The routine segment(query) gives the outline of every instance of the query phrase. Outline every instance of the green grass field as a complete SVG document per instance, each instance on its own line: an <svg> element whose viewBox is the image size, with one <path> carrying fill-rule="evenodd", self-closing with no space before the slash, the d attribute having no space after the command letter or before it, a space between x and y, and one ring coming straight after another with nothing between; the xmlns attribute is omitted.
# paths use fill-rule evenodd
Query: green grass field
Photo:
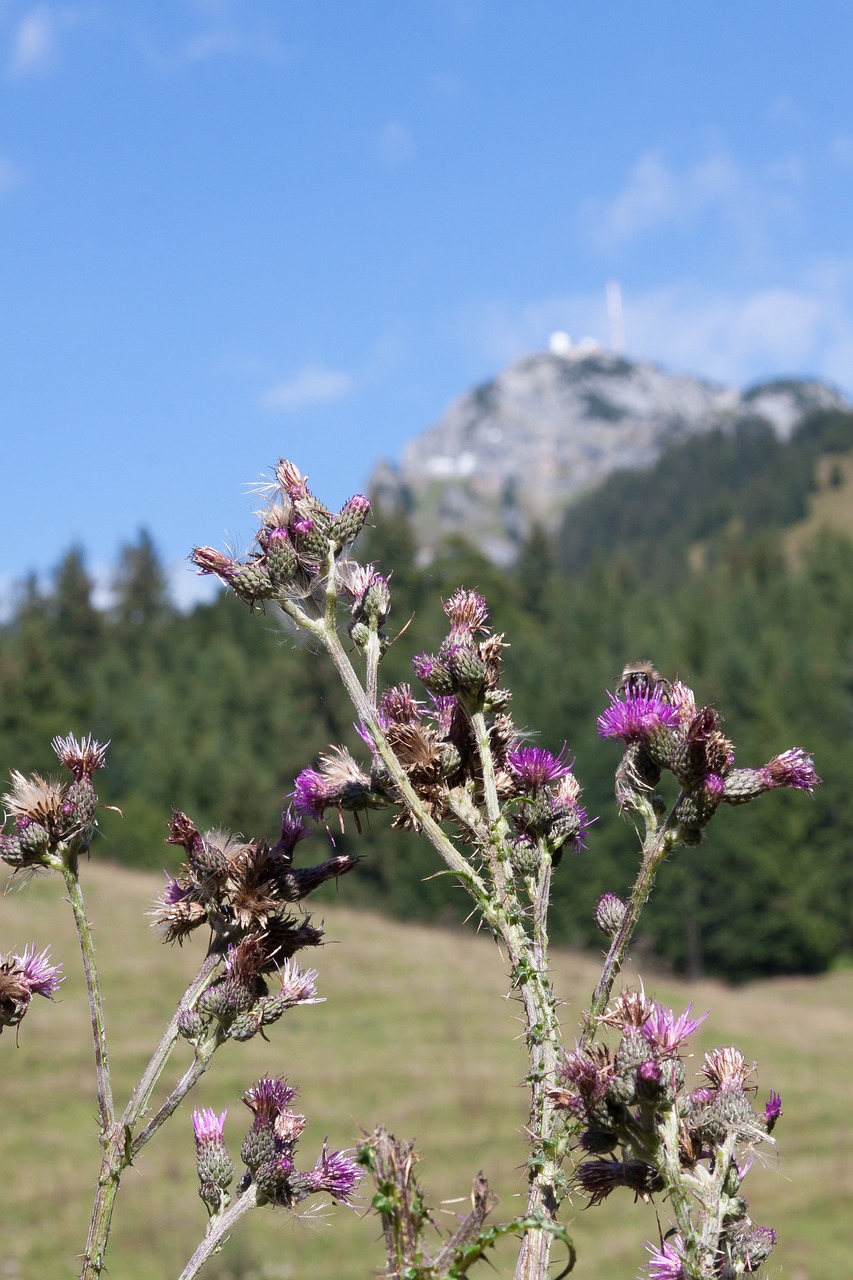
<svg viewBox="0 0 853 1280"><path fill-rule="evenodd" d="M249 1117L238 1096L262 1073L283 1074L300 1086L299 1107L310 1119L299 1149L310 1168L326 1134L335 1148L352 1146L360 1131L382 1122L400 1137L414 1138L423 1160L419 1171L437 1219L452 1223L454 1210L441 1202L466 1195L480 1167L502 1199L497 1215L519 1212L525 1095L518 1083L525 1065L501 954L488 938L389 922L336 907L333 890L315 903L315 916L324 918L328 944L311 956L326 1003L292 1010L270 1032L270 1044L226 1045L189 1101L124 1176L109 1256L110 1280L166 1280L179 1274L204 1229L206 1213L197 1196L190 1114L192 1104L230 1109L226 1130L235 1157ZM714 1044L735 1044L758 1063L761 1102L771 1087L782 1093L785 1114L776 1131L779 1153L752 1170L745 1186L753 1218L781 1234L766 1275L794 1280L849 1280L853 1167L849 1079L853 1048L853 971L840 971L819 979L784 979L733 990L708 982L690 986L644 972L645 987L667 1003L713 1012L695 1039L696 1058ZM88 1015L71 919L58 879L44 878L7 894L0 905L0 951L49 944L68 975L56 1005L35 999L16 1040L12 1029L0 1038L5 1090L0 1147L0 1280L60 1280L77 1275L99 1160ZM150 931L145 913L161 881L93 862L84 868L84 884L101 966L117 1101L122 1104L202 954L197 945L166 949ZM206 1274L221 1280L344 1280L371 1275L383 1266L377 1219L336 1207L298 1217L266 1209L249 1214ZM586 1212L578 1202L565 1214L580 1254L575 1276L630 1280L645 1257L640 1242L656 1238L655 1209L616 1192L606 1204ZM563 951L556 956L555 981L568 1045L597 973L592 959ZM495 1275L512 1275L512 1249L494 1254ZM182 1045L175 1075L190 1056Z"/></svg>

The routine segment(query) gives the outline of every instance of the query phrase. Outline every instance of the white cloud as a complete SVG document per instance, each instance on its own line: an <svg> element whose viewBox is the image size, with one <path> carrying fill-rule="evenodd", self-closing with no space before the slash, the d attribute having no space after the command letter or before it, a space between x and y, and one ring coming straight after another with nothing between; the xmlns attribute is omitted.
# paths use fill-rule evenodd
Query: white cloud
<svg viewBox="0 0 853 1280"><path fill-rule="evenodd" d="M11 47L7 63L7 75L13 79L24 79L31 76L49 74L59 62L60 52L60 37L71 28L100 23L98 12L94 9L40 5L29 9L20 19L13 33Z"/></svg>
<svg viewBox="0 0 853 1280"><path fill-rule="evenodd" d="M628 357L649 359L673 369L740 386L762 378L803 375L824 377L853 393L853 259L815 262L795 279L749 290L694 281L681 281L635 293L623 279L622 283ZM563 329L576 341L588 334L609 345L603 282L600 293L578 293L544 298L516 306L499 302L468 310L457 322L458 337L474 347L479 357L498 367L526 352L546 350L550 333Z"/></svg>
<svg viewBox="0 0 853 1280"><path fill-rule="evenodd" d="M398 164L407 160L412 156L414 149L414 143L412 135L408 127L400 121L392 121L385 124L380 132L377 142L377 149L382 160L390 164Z"/></svg>
<svg viewBox="0 0 853 1280"><path fill-rule="evenodd" d="M315 363L305 366L290 377L278 382L263 392L259 398L260 406L267 411L285 413L294 412L312 405L334 401L352 394L355 388L355 380L346 371L327 369Z"/></svg>
<svg viewBox="0 0 853 1280"><path fill-rule="evenodd" d="M608 200L600 199L587 202L581 212L581 222L591 242L601 249L614 249L640 236L668 227L688 228L706 211L721 217L748 243L763 235L769 219L780 214L789 216L793 209L793 196L802 184L806 172L799 156L785 155L756 170L748 171L723 149L715 147L706 156L679 170L668 162L660 150L647 150L634 165L622 190Z"/></svg>
<svg viewBox="0 0 853 1280"><path fill-rule="evenodd" d="M14 32L8 66L9 74L14 78L24 78L30 75L47 73L55 64L58 48L58 29L61 24L57 14L44 6L31 10L20 19Z"/></svg>

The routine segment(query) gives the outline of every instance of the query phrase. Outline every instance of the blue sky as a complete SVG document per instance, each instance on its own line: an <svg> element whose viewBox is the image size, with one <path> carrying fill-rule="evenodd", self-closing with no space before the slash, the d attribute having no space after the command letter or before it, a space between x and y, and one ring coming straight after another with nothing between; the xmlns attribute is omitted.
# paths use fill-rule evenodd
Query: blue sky
<svg viewBox="0 0 853 1280"><path fill-rule="evenodd" d="M606 339L605 284L621 283L628 354L736 385L778 375L823 375L853 394L853 7L849 1L729 0L687 5L677 0L255 0L87 0L39 4L0 0L0 410L3 442L2 589L31 569L45 573L77 541L100 578L141 525L150 529L185 598L195 582L179 565L192 543L247 539L252 527L246 487L282 454L294 459L330 506L365 487L372 465L433 422L452 398L525 351L545 348L554 329Z"/></svg>

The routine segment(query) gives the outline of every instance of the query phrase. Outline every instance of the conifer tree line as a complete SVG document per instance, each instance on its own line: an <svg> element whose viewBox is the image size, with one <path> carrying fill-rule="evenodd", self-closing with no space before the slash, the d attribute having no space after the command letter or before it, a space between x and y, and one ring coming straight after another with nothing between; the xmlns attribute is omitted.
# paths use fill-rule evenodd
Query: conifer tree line
<svg viewBox="0 0 853 1280"><path fill-rule="evenodd" d="M610 804L615 746L597 737L596 720L626 660L649 658L666 677L686 679L704 702L726 708L726 732L745 759L767 760L793 740L812 752L824 784L811 804L781 793L774 804L718 816L709 842L681 852L648 908L636 958L681 972L742 981L775 973L817 973L853 954L853 795L850 760L853 731L853 541L839 534L820 533L796 565L784 553L783 527L805 514L818 460L845 456L853 447L853 414L818 413L784 446L758 421L726 437L694 439L670 450L651 473L618 475L574 508L556 538L534 530L512 570L499 570L463 543L452 544L426 569L419 569L405 515L378 516L360 556L394 568L392 635L406 627L405 638L383 660L387 682L408 680L421 697L408 657L435 645L443 630L439 599L461 585L481 591L489 602L495 626L511 640L504 661L517 723L540 726L539 746L576 755L588 813L603 815L554 884L553 941L599 948L592 910L602 892L629 885L635 873L636 843ZM174 608L152 537L144 531L119 554L111 608L97 610L83 549L70 548L45 587L32 579L22 584L12 616L0 627L0 767L53 772L52 737L88 733L113 744L99 793L124 816L105 812L93 856L174 872L172 852L164 843L172 807L180 806L197 825L275 837L280 810L296 776L331 739L362 748L332 672L299 653L272 617L265 628L231 594L183 613ZM393 832L377 813L363 833L329 824L336 853L358 853L361 865L339 887L340 900L410 918L460 923L466 908L415 836ZM702 540L701 563L689 553Z"/></svg>

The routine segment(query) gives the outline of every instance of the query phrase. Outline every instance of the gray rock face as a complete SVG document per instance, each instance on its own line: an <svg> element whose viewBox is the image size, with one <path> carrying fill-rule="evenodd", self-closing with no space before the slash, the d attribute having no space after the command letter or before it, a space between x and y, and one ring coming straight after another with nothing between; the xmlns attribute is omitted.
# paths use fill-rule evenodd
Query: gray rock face
<svg viewBox="0 0 853 1280"><path fill-rule="evenodd" d="M439 422L406 445L399 466L381 461L372 475L371 492L380 509L403 509L410 513L423 562L428 562L437 544L456 534L466 538L497 564L510 564L534 523L554 530L574 497L600 484L613 470L651 467L667 445L692 434L716 428L729 429L743 416L765 417L785 439L806 414L818 408L850 408L848 402L832 386L816 381L782 380L757 386L744 393L688 376L670 374L657 366L600 351L589 354L534 354L519 359L491 381L469 391L451 404Z"/></svg>

